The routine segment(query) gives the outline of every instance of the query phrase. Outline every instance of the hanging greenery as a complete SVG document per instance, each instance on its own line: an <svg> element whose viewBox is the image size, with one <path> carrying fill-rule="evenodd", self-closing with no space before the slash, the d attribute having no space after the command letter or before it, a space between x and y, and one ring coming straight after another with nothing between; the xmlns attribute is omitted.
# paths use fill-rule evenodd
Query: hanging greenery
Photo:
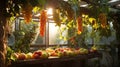
<svg viewBox="0 0 120 67"><path fill-rule="evenodd" d="M15 16L16 17L22 15L24 18L26 23L29 23L34 15L36 13L40 13L40 36L44 36L46 23L47 16L43 9L45 10L50 7L53 8L53 19L57 26L61 26L61 24L66 25L66 28L62 29L62 31L68 30L69 30L69 35L66 37L62 36L62 32L60 34L61 39L64 38L62 39L66 38L67 40L76 39L74 40L78 43L80 42L76 41L78 39L84 39L79 41L83 42L85 42L84 41L86 34L84 34L88 32L87 30L86 32L87 26L93 27L92 28L91 37L93 38L97 36L96 32L101 32L98 34L102 37L104 36L109 37L111 35L111 31L109 27L108 18L109 9L108 0L71 0L66 1L62 0L30 0L8 0L6 8L6 12L5 13L7 17L11 17ZM80 7L80 5L81 1L84 1L88 3L88 6L86 8ZM100 38L99 36L98 38Z"/></svg>

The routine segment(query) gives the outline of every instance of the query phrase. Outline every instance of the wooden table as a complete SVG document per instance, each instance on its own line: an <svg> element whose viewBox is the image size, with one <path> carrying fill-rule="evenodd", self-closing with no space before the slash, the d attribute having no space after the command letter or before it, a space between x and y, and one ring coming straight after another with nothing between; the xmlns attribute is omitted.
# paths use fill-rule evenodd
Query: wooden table
<svg viewBox="0 0 120 67"><path fill-rule="evenodd" d="M12 63L9 67L85 67L85 62L86 60L98 57L101 57L101 54L99 53L90 53L88 54L75 56L73 57L69 57L55 58L42 59L38 59L24 60L20 60L13 62Z"/></svg>

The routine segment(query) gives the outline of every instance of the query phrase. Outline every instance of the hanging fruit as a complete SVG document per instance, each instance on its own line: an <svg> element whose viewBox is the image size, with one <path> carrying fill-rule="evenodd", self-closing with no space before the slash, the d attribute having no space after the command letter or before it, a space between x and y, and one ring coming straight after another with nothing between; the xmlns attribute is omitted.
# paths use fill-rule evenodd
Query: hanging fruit
<svg viewBox="0 0 120 67"><path fill-rule="evenodd" d="M82 21L82 17L78 17L77 22L78 34L81 34L82 30L83 32Z"/></svg>
<svg viewBox="0 0 120 67"><path fill-rule="evenodd" d="M47 12L44 10L42 10L40 14L41 14L40 19L40 36L42 36L43 38L44 34L46 28L47 16Z"/></svg>
<svg viewBox="0 0 120 67"><path fill-rule="evenodd" d="M55 22L57 26L61 26L60 13L61 12L57 9L53 11L53 19Z"/></svg>
<svg viewBox="0 0 120 67"><path fill-rule="evenodd" d="M101 23L101 27L104 28L108 27L107 26L107 18L105 13L100 13L99 15L99 19Z"/></svg>
<svg viewBox="0 0 120 67"><path fill-rule="evenodd" d="M28 3L22 7L22 12L25 22L25 23L29 23L31 21L32 17L32 10L33 8L31 4L29 3Z"/></svg>

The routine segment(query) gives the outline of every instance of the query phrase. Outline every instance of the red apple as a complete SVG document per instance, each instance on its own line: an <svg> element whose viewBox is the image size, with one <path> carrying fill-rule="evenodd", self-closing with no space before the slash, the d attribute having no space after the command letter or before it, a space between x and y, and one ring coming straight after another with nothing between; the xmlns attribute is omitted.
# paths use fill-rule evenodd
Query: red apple
<svg viewBox="0 0 120 67"><path fill-rule="evenodd" d="M67 51L64 50L63 52L63 56L67 56Z"/></svg>
<svg viewBox="0 0 120 67"><path fill-rule="evenodd" d="M36 51L34 52L32 57L35 59L40 59L42 54L42 52L40 51Z"/></svg>
<svg viewBox="0 0 120 67"><path fill-rule="evenodd" d="M18 56L18 60L22 60L26 59L26 54L24 53L20 53Z"/></svg>

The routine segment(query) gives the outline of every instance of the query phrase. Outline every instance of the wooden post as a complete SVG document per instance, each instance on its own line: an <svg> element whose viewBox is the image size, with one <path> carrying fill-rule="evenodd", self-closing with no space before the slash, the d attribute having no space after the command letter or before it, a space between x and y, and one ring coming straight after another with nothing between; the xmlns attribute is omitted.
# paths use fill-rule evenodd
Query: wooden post
<svg viewBox="0 0 120 67"><path fill-rule="evenodd" d="M5 61L6 47L6 37L5 32L6 30L5 31L6 27L6 18L4 14L5 12L6 7L5 9L6 5L6 0L1 0L0 5L0 67L5 67Z"/></svg>

